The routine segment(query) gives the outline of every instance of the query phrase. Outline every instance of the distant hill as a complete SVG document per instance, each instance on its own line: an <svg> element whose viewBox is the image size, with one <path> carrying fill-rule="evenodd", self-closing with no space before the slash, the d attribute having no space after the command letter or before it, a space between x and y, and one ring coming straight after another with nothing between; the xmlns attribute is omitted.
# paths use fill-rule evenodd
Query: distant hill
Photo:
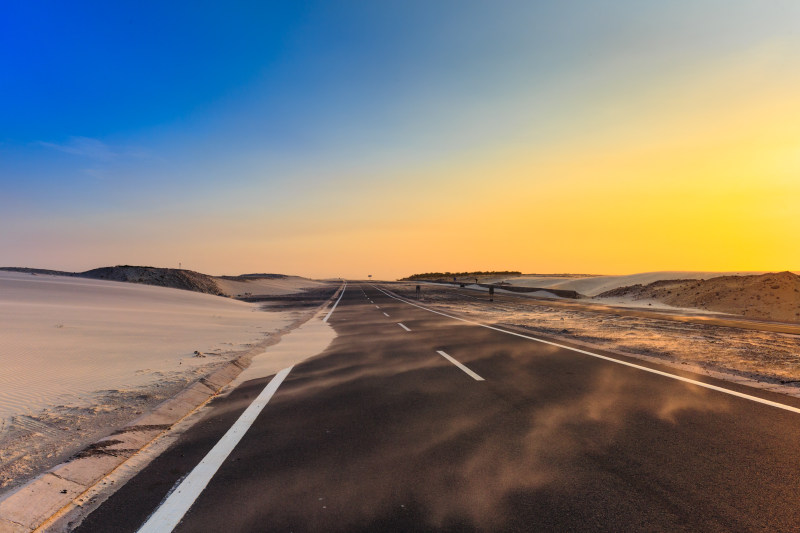
<svg viewBox="0 0 800 533"><path fill-rule="evenodd" d="M208 275L189 270L165 268L122 265L124 266L104 267L91 270L78 274L79 277L137 283L174 288L216 295L224 295L212 277Z"/></svg>
<svg viewBox="0 0 800 533"><path fill-rule="evenodd" d="M143 266L119 265L118 266L97 268L83 272L70 272L31 268L9 267L0 268L0 270L46 275L55 275L136 283L180 289L216 295L225 296L218 286L213 277L208 275L189 270Z"/></svg>
<svg viewBox="0 0 800 533"><path fill-rule="evenodd" d="M442 280L452 280L453 277L460 278L474 278L484 276L517 276L522 274L518 271L475 271L473 272L438 272L415 274L402 279L399 281L410 281L425 280L429 281Z"/></svg>
<svg viewBox="0 0 800 533"><path fill-rule="evenodd" d="M25 267L0 267L0 271L16 272L33 274L50 275L55 275L64 276L75 277L79 276L79 273L61 271L44 269L40 269Z"/></svg>
<svg viewBox="0 0 800 533"><path fill-rule="evenodd" d="M222 276L216 277L190 270L144 266L118 265L118 266L97 268L83 272L71 272L23 267L0 267L0 271L19 272L40 275L52 275L116 281L151 285L185 290L227 297L248 297L254 294L265 295L282 295L293 294L322 285L318 282L295 276L267 273L257 273L234 276Z"/></svg>
<svg viewBox="0 0 800 533"><path fill-rule="evenodd" d="M229 280L237 281L259 279L286 279L291 276L281 274L263 273L255 273L253 274L244 274L235 276L231 276L227 275L219 276L219 278Z"/></svg>

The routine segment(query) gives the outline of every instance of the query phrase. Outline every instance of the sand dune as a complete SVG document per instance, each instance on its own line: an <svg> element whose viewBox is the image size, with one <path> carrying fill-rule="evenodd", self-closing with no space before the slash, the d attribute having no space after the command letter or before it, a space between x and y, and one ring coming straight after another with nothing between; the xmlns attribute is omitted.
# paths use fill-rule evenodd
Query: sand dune
<svg viewBox="0 0 800 533"><path fill-rule="evenodd" d="M0 272L13 272L29 274L105 280L158 286L229 297L260 296L283 296L299 293L305 290L323 287L326 283L296 276L290 276L278 274L252 274L237 276L213 276L189 270L157 267L121 265L110 267L102 267L83 272L70 272L18 267L1 267Z"/></svg>
<svg viewBox="0 0 800 533"><path fill-rule="evenodd" d="M659 271L633 274L629 275L584 277L576 278L554 277L524 276L508 278L503 280L513 285L532 287L573 290L583 295L592 297L620 287L631 286L638 284L645 285L656 281L665 280L684 279L703 280L726 275L741 275L762 274L751 272L726 272L678 271Z"/></svg>
<svg viewBox="0 0 800 533"><path fill-rule="evenodd" d="M102 267L83 272L70 272L31 268L11 267L1 267L0 271L18 272L23 273L106 280L134 283L181 289L210 294L222 295L212 276L189 270L143 266L118 265L111 267Z"/></svg>
<svg viewBox="0 0 800 533"><path fill-rule="evenodd" d="M788 322L800 322L800 277L791 272L775 273L743 272L661 271L619 276L603 276L572 278L539 276L524 276L509 278L503 281L519 286L574 290L581 294L608 305L690 310L703 312L724 313L764 320Z"/></svg>
<svg viewBox="0 0 800 533"><path fill-rule="evenodd" d="M133 388L158 380L171 373L190 372L264 338L265 334L290 324L290 315L286 313L264 312L257 305L201 293L143 285L67 277L0 272L0 421L7 421L15 415L35 412L47 406L87 400L98 390ZM195 349L209 357L194 357Z"/></svg>
<svg viewBox="0 0 800 533"><path fill-rule="evenodd" d="M272 275L254 276L220 277L213 278L223 294L236 298L248 296L281 296L299 293L307 289L312 289L330 286L330 284L296 276Z"/></svg>
<svg viewBox="0 0 800 533"><path fill-rule="evenodd" d="M789 272L744 276L722 276L704 280L661 280L644 285L640 284L613 289L598 296L602 298L625 298L635 300L653 299L675 307L693 308L740 315L750 318L788 322L800 322L800 276Z"/></svg>

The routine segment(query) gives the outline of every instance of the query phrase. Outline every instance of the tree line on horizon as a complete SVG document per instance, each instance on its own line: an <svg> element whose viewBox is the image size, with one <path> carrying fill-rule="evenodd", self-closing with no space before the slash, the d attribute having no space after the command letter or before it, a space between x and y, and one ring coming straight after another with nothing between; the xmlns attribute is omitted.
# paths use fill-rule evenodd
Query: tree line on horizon
<svg viewBox="0 0 800 533"><path fill-rule="evenodd" d="M470 277L491 275L494 276L502 276L521 275L521 271L474 271L472 272L435 272L416 274L401 279L400 281L410 281L459 277Z"/></svg>

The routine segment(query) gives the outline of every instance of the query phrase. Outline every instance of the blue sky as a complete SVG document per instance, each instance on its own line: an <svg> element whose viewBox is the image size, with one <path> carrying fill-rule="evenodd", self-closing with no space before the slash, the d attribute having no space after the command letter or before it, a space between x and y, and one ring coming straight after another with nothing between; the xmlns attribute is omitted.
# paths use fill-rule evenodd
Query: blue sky
<svg viewBox="0 0 800 533"><path fill-rule="evenodd" d="M798 54L798 4L786 1L718 1L654 3L622 0L614 2L142 2L26 2L5 6L0 22L0 205L2 226L16 229L0 237L1 263L77 269L121 262L172 264L179 261L207 271L294 269L310 275L326 275L326 268L303 266L328 259L336 244L362 251L376 235L361 235L359 227L372 226L402 244L396 254L357 258L375 270L388 261L419 269L496 267L533 270L562 264L538 264L519 253L484 261L455 249L430 261L403 262L425 237L405 229L424 223L444 231L452 217L492 225L497 217L474 218L484 198L500 199L499 189L518 190L532 202L540 195L534 189L562 180L561 174L529 159L560 153L582 154L617 149L609 139L652 138L653 144L668 144L653 124L673 131L661 113L690 116L721 101L742 103L749 94L778 89L747 85L754 72L785 92L794 88ZM354 263L332 261L329 276L343 270L356 274ZM386 201L403 205L403 215L379 205ZM272 249L275 254L247 255L251 248ZM216 248L227 250L227 262L207 251ZM503 166L515 161L515 175Z"/></svg>

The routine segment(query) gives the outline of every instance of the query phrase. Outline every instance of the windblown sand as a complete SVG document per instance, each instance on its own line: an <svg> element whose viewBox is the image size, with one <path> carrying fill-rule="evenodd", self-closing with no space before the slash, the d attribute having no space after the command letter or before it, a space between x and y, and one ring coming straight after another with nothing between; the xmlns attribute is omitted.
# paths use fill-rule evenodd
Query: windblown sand
<svg viewBox="0 0 800 533"><path fill-rule="evenodd" d="M422 290L424 304L472 318L480 322L521 327L529 331L568 341L577 341L594 347L650 357L691 367L738 375L774 384L800 384L800 335L743 329L707 324L618 315L548 305L546 300L519 298L509 300L489 302L486 298L476 299L450 287L430 285ZM410 299L415 298L414 284L398 284L390 287L395 293Z"/></svg>
<svg viewBox="0 0 800 533"><path fill-rule="evenodd" d="M265 295L274 296L280 296L294 294L304 290L328 287L331 284L296 276L279 276L273 278L269 277L248 279L241 277L235 280L218 277L213 278L217 285L223 293L232 297L261 296Z"/></svg>
<svg viewBox="0 0 800 533"><path fill-rule="evenodd" d="M262 313L257 305L193 292L124 283L7 273L0 273L0 420L17 414L34 412L48 405L74 401L96 390L136 387L170 372L184 372L209 363L209 359L241 348L288 324L290 319L281 313ZM195 349L209 357L194 357Z"/></svg>
<svg viewBox="0 0 800 533"><path fill-rule="evenodd" d="M64 450L56 444L82 438L97 438L96 431L121 421L114 414L130 418L179 390L182 386L267 338L272 333L288 326L298 318L295 311L265 312L260 305L189 291L130 283L0 271L0 490L13 477L26 471L26 456L49 441L53 449L36 453L54 456Z"/></svg>

